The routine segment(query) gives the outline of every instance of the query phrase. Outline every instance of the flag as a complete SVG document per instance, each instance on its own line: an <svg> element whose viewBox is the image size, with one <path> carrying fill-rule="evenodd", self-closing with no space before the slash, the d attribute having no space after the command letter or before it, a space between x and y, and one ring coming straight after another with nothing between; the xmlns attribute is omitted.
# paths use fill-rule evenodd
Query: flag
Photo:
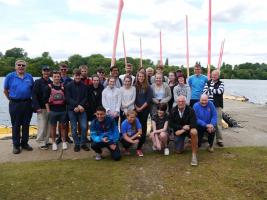
<svg viewBox="0 0 267 200"><path fill-rule="evenodd" d="M124 4L123 0L119 0L118 10L117 21L115 31L113 45L113 51L112 55L111 66L114 66L116 61L116 53L117 43L119 31L121 17L122 11Z"/></svg>

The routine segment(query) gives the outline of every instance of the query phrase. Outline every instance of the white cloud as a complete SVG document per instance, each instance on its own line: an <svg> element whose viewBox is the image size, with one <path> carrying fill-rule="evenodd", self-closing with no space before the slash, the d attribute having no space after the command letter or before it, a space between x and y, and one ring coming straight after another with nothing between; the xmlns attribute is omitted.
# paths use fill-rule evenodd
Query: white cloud
<svg viewBox="0 0 267 200"><path fill-rule="evenodd" d="M0 0L0 4L3 3L1 4L13 5L11 6L16 6L21 4L21 0Z"/></svg>
<svg viewBox="0 0 267 200"><path fill-rule="evenodd" d="M159 58L159 30L162 29L163 37L163 54L164 58L169 58L171 64L185 64L185 54L186 50L185 37L185 15L187 14L189 18L189 26L190 64L193 65L196 61L200 61L205 66L207 62L207 32L208 0L184 0L179 1L167 0L163 1L157 0L124 0L124 7L120 30L125 32L126 46L128 56L139 57L139 37L142 36L143 50L143 54L144 58L150 58L156 62ZM23 47L28 52L30 56L39 56L44 51L49 51L54 58L59 59L65 59L72 54L77 53L85 56L94 53L101 53L107 56L111 56L112 45L117 13L118 0L68 0L67 5L72 16L79 15L89 16L97 21L101 21L101 24L82 21L75 19L64 19L60 16L51 20L51 16L46 23L32 24L32 28L16 34L16 30L0 28L3 36L0 39L1 48L7 49L16 46ZM266 62L267 48L267 28L254 28L261 23L266 22L267 16L265 13L267 9L267 2L259 0L252 1L248 0L222 1L213 0L212 60L212 64L217 65L221 40L226 39L223 61L234 64L248 61L251 62ZM122 37L120 32L117 51L117 57L123 57ZM15 2L21 2L18 0L12 0Z"/></svg>

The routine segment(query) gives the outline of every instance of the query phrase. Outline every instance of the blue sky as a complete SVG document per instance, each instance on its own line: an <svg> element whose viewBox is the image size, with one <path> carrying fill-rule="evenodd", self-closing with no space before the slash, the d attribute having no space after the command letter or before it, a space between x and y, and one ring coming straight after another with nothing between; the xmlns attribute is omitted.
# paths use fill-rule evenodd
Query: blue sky
<svg viewBox="0 0 267 200"><path fill-rule="evenodd" d="M0 16L1 24L0 51L4 53L8 49L15 47L25 48L31 58L38 56L45 51L49 51L53 59L63 60L75 53L85 56L95 53L100 53L108 57L112 54L113 37L116 20L118 0L60 0L56 1L48 0L0 0ZM139 57L139 37L142 36L143 50L143 58L150 58L156 62L159 58L159 30L162 29L163 37L163 58L169 58L170 64L185 64L185 14L189 16L189 26L190 64L192 65L198 60L205 66L207 62L207 32L208 0L124 0L124 6L120 30L125 32L127 56ZM223 61L228 63L235 64L246 62L267 62L267 13L267 2L259 0L243 0L227 1L213 0L212 58L212 64L217 65L221 40L226 39ZM117 57L123 57L122 39L120 33L117 50Z"/></svg>

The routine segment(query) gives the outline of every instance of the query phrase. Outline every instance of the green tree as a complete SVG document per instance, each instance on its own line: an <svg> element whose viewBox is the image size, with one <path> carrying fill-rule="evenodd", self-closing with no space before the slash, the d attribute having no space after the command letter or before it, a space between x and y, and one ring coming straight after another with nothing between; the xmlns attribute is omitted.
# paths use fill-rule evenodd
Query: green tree
<svg viewBox="0 0 267 200"><path fill-rule="evenodd" d="M6 50L5 55L5 57L11 57L16 59L20 58L24 58L24 60L27 56L28 55L23 48L15 48L17 47L13 48L8 50Z"/></svg>

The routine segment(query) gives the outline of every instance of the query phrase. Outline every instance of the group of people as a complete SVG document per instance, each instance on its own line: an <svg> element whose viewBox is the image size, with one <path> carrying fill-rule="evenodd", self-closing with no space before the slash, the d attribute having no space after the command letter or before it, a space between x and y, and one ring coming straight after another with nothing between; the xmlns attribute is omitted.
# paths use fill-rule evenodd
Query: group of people
<svg viewBox="0 0 267 200"><path fill-rule="evenodd" d="M163 66L157 66L155 72L153 68L140 68L134 77L133 72L133 66L128 63L125 67L125 74L120 74L118 67L114 66L110 67L110 74L107 78L103 68L97 68L97 75L88 76L88 68L85 64L72 71L73 78L68 77L68 65L61 63L58 71L51 71L49 66L42 66L42 77L34 81L31 75L25 71L27 64L23 59L15 62L15 71L7 75L4 82L4 93L9 101L9 110L12 126L13 154L19 154L22 149L31 151L32 147L28 144L29 136L29 127L33 112L37 112L37 125L38 131L36 140L39 144L40 149L49 149L49 138L52 138L52 150L57 151L58 144L62 142L62 150L68 149L68 143L74 142L74 151L78 153L82 149L86 151L93 149L96 153L95 159L100 161L103 148L107 148L110 152L113 159L117 161L121 159L121 151L119 146L120 142L125 155L129 155L131 146L135 146L138 157L144 156L142 149L147 137L147 125L151 117L151 130L149 135L152 141L152 150L157 151L163 151L164 155L170 155L169 147L170 137L174 138L176 153L183 153L185 146L185 138L189 136L192 148L192 156L191 165L198 165L197 156L197 149L201 146L205 133L209 142L208 151L213 152L213 146L215 135L218 146L223 147L221 128L224 86L223 82L219 80L219 71L213 70L211 80L201 73L201 67L198 63L194 67L194 74L187 79L180 70L169 73L167 78L163 73ZM73 142L68 135L70 123ZM90 133L91 146L89 145L88 132Z"/></svg>

